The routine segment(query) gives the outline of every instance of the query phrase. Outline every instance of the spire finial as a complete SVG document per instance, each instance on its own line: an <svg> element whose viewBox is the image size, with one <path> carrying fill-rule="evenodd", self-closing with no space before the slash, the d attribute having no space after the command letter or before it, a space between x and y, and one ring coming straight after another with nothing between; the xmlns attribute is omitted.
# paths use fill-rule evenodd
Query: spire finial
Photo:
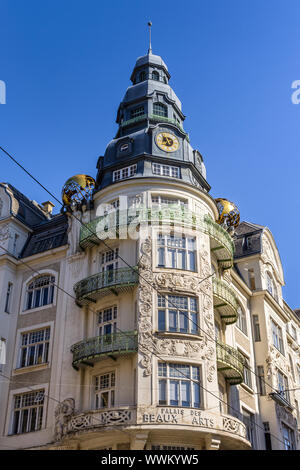
<svg viewBox="0 0 300 470"><path fill-rule="evenodd" d="M149 30L149 45L148 54L151 54L152 53L151 38L151 32L152 22L150 21L148 22Z"/></svg>

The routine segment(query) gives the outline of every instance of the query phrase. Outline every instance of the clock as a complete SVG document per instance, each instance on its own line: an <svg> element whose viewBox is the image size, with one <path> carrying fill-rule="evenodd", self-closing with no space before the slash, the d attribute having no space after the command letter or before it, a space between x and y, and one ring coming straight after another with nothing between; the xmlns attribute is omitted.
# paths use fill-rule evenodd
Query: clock
<svg viewBox="0 0 300 470"><path fill-rule="evenodd" d="M170 133L164 132L162 132L157 134L156 139L156 143L160 149L161 149L167 152L172 152L176 151L179 147L179 141L175 135Z"/></svg>

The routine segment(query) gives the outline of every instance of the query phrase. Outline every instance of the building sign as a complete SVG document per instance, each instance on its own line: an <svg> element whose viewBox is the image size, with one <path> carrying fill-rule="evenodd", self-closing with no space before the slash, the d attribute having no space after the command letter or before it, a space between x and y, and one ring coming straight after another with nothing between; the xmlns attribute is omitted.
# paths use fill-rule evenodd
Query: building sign
<svg viewBox="0 0 300 470"><path fill-rule="evenodd" d="M179 408L174 409L170 408L159 408L156 412L152 413L144 413L142 416L144 424L148 423L149 424L153 423L157 424L161 423L168 424L183 424L192 425L209 428L213 428L216 427L216 419L206 414L199 410L183 409Z"/></svg>
<svg viewBox="0 0 300 470"><path fill-rule="evenodd" d="M186 408L159 408L155 409L153 408L146 412L142 412L139 417L138 421L142 420L142 424L153 424L157 425L161 424L180 425L184 425L208 429L213 429L228 432L239 435L244 438L246 438L246 429L244 424L235 418L230 416L217 416L204 411Z"/></svg>

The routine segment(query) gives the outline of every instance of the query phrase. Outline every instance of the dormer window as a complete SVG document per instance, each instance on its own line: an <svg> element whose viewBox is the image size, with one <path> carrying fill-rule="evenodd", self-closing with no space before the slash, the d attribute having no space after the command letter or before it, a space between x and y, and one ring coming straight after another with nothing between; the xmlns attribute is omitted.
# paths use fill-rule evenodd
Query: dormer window
<svg viewBox="0 0 300 470"><path fill-rule="evenodd" d="M157 102L153 104L153 114L156 115L164 117L168 117L168 111L167 106L159 102Z"/></svg>
<svg viewBox="0 0 300 470"><path fill-rule="evenodd" d="M152 74L152 80L160 81L159 80L159 73L157 71L153 71Z"/></svg>
<svg viewBox="0 0 300 470"><path fill-rule="evenodd" d="M146 80L146 75L145 71L141 71L143 72L140 72L139 77L139 81L141 82Z"/></svg>
<svg viewBox="0 0 300 470"><path fill-rule="evenodd" d="M144 114L144 106L140 106L140 107L135 108L131 110L131 117L132 119L142 115Z"/></svg>

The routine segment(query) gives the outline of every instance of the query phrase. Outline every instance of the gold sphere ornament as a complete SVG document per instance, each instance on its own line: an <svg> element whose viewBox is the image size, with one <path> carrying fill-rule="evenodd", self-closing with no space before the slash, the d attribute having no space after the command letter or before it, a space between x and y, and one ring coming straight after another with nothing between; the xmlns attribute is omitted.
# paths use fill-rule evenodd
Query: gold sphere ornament
<svg viewBox="0 0 300 470"><path fill-rule="evenodd" d="M240 222L240 213L236 205L230 201L226 199L222 198L215 199L217 206L219 214L219 219L218 217L217 223L227 229L232 228L237 228Z"/></svg>
<svg viewBox="0 0 300 470"><path fill-rule="evenodd" d="M66 182L63 187L62 192L62 199L63 203L67 206L71 205L73 203L80 204L85 200L87 201L91 199L93 191L95 187L95 180L90 176L81 174L70 177Z"/></svg>

